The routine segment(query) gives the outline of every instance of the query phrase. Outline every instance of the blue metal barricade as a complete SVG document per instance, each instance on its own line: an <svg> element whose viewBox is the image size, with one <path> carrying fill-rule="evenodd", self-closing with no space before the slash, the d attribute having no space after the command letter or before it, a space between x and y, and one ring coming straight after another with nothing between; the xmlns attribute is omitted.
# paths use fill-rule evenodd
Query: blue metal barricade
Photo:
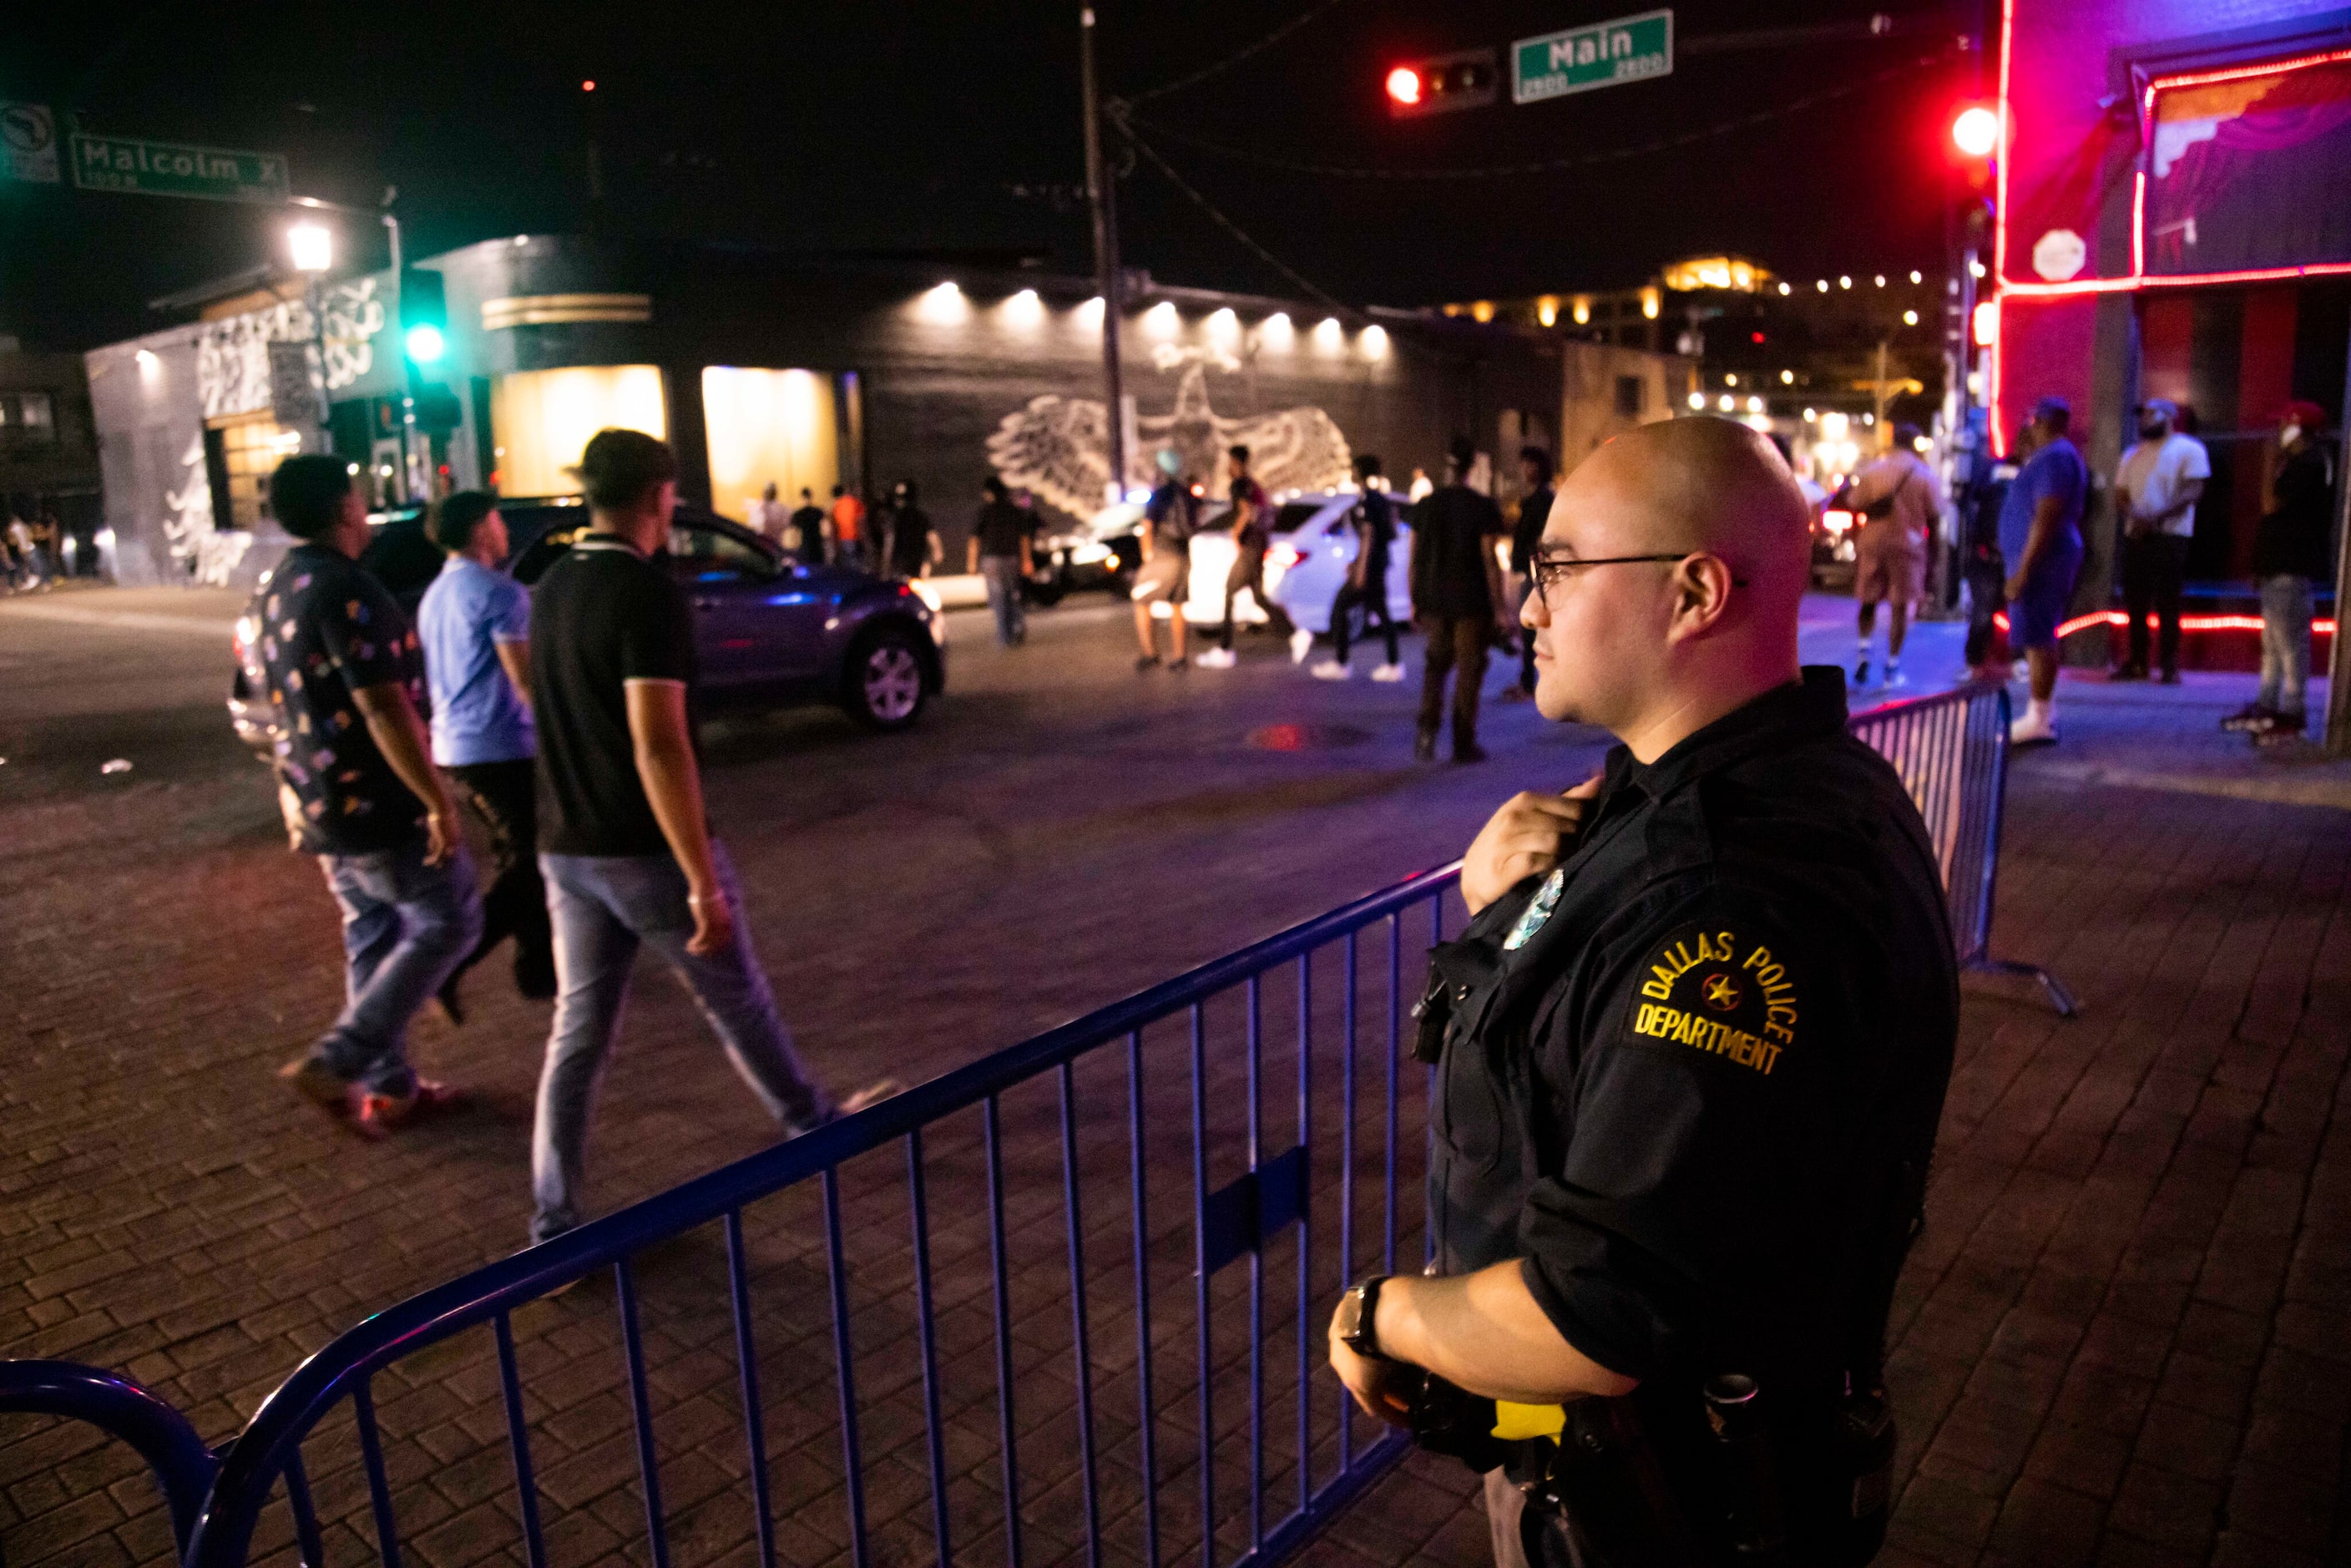
<svg viewBox="0 0 2351 1568"><path fill-rule="evenodd" d="M1458 869L1447 866L1341 908L788 1144L768 1150L375 1314L319 1352L276 1391L218 1459L216 1478L193 1432L155 1421L152 1397L87 1368L0 1379L0 1407L70 1415L133 1439L162 1479L190 1568L405 1559L572 1562L634 1552L656 1566L722 1557L867 1568L912 1561L1257 1567L1293 1549L1404 1452L1400 1437L1359 1418L1325 1364L1320 1325L1351 1278L1424 1259L1425 1072L1405 1063L1401 1033L1425 944L1444 935ZM1894 763L1927 820L1945 873L1961 960L2036 975L2065 1011L2064 989L2040 971L1992 962L1989 936L2007 745L2006 693L1979 686L1874 709L1852 727Z"/></svg>

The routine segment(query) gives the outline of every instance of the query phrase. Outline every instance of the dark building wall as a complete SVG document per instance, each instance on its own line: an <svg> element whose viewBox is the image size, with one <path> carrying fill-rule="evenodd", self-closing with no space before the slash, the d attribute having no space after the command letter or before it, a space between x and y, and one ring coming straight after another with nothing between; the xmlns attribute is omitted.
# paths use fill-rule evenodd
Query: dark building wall
<svg viewBox="0 0 2351 1568"><path fill-rule="evenodd" d="M707 495L706 464L687 434L700 426L700 371L711 365L855 372L863 402L863 451L842 454L842 469L877 496L902 478L916 481L951 549L958 551L985 474L1006 470L1011 438L1028 454L1062 425L1082 424L1087 400L1100 432L1100 336L1081 309L1092 291L1087 281L1019 275L960 275L954 296L931 293L946 276L936 268L823 269L726 253L606 251L564 237L481 244L432 261L446 285L453 379L486 381L513 371L643 362L663 367L689 494ZM1500 329L1400 316L1316 332L1325 312L1292 302L1161 289L1140 299L1123 329L1125 385L1140 425L1129 481L1142 480L1159 444L1175 444L1196 477L1222 484L1208 459L1232 437L1252 439L1275 486L1283 472L1340 477L1349 453L1374 450L1399 479L1416 465L1436 473L1449 436L1460 432L1492 448L1501 409L1521 410L1550 426L1560 410L1561 368L1555 346ZM485 328L482 305L507 298L611 294L648 296L650 320ZM1063 513L1089 509L1092 487L1065 474L1063 484L1037 486L1042 503ZM1279 310L1291 320L1287 342L1264 323ZM455 444L469 453L478 441L467 431Z"/></svg>

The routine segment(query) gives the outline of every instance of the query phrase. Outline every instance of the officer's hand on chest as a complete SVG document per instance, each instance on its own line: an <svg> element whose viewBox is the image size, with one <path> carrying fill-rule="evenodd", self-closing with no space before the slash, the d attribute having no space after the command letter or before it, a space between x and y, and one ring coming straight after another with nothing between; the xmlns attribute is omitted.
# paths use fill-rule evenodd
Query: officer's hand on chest
<svg viewBox="0 0 2351 1568"><path fill-rule="evenodd" d="M1529 876L1548 873L1564 858L1592 800L1597 795L1602 776L1595 775L1559 796L1523 790L1504 804L1481 830L1465 855L1459 888L1473 915Z"/></svg>

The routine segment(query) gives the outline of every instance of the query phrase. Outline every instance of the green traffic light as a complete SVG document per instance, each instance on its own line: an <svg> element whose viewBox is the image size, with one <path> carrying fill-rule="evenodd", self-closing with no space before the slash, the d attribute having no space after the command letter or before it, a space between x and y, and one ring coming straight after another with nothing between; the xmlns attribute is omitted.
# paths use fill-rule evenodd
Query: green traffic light
<svg viewBox="0 0 2351 1568"><path fill-rule="evenodd" d="M431 324L420 324L408 329L405 337L406 353L411 361L421 365L436 363L443 358L445 350L444 336L440 329Z"/></svg>

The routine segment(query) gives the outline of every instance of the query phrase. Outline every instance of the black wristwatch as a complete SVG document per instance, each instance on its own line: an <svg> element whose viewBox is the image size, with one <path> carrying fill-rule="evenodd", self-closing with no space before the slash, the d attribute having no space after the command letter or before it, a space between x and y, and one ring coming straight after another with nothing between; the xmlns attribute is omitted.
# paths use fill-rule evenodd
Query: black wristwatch
<svg viewBox="0 0 2351 1568"><path fill-rule="evenodd" d="M1350 1288L1343 1294L1338 1313L1338 1337L1357 1355L1375 1359L1387 1359L1379 1347L1374 1326L1379 1293L1388 1276L1374 1276Z"/></svg>

